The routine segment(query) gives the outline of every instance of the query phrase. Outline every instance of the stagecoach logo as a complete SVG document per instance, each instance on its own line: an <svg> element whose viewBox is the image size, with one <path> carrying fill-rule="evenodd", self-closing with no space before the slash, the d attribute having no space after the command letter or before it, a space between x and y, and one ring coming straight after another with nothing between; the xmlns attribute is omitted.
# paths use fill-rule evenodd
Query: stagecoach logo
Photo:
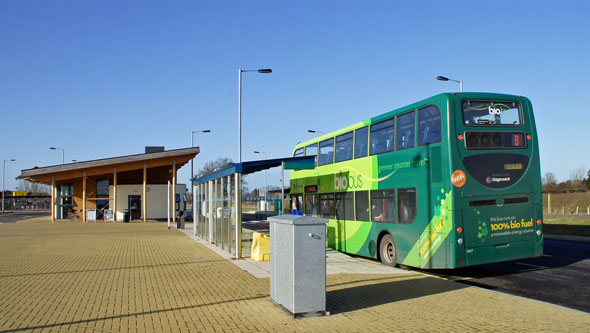
<svg viewBox="0 0 590 333"><path fill-rule="evenodd" d="M461 170L456 170L452 173L451 178L452 182L454 186L458 187L462 187L465 185L466 181L466 177L465 173Z"/></svg>
<svg viewBox="0 0 590 333"><path fill-rule="evenodd" d="M511 178L509 177L487 177L486 180L487 183L490 184L493 182L495 183L506 182L510 182Z"/></svg>

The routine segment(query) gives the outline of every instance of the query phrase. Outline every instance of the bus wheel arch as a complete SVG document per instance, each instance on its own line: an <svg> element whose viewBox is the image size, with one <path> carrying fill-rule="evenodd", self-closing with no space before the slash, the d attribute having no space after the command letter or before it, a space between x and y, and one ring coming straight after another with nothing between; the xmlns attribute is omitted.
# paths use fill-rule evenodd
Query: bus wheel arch
<svg viewBox="0 0 590 333"><path fill-rule="evenodd" d="M388 232L384 231L379 234L377 245L377 259L381 261L384 264L390 266L396 266L397 262L397 249L395 240L393 236Z"/></svg>

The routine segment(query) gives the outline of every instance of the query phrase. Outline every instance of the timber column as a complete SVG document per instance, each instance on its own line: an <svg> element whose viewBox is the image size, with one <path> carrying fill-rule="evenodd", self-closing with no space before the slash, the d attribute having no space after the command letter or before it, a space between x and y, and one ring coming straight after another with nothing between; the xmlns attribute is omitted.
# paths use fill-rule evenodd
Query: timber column
<svg viewBox="0 0 590 333"><path fill-rule="evenodd" d="M142 203L143 221L147 223L147 164L144 163L143 168L143 188L142 199Z"/></svg>
<svg viewBox="0 0 590 333"><path fill-rule="evenodd" d="M82 194L83 198L83 202L82 206L83 206L82 210L83 220L85 224L87 221L86 207L87 203L87 187L86 189L87 183L87 175L85 171L83 174L83 189Z"/></svg>
<svg viewBox="0 0 590 333"><path fill-rule="evenodd" d="M55 182L55 177L52 176L51 179L51 221L52 223L55 222L56 209L55 208L55 193L56 189Z"/></svg>
<svg viewBox="0 0 590 333"><path fill-rule="evenodd" d="M176 169L176 160L173 160L172 171L172 221L176 223L176 184L177 180Z"/></svg>
<svg viewBox="0 0 590 333"><path fill-rule="evenodd" d="M114 168L113 173L113 204L114 218L114 222L117 222L117 170L118 169Z"/></svg>

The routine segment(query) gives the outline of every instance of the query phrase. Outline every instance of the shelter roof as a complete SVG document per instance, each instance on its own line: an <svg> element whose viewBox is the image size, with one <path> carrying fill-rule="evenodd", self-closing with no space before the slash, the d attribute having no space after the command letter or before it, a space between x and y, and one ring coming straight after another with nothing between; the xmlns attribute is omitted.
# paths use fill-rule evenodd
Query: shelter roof
<svg viewBox="0 0 590 333"><path fill-rule="evenodd" d="M56 181L64 181L69 179L80 178L86 173L86 176L92 176L112 174L115 167L118 172L142 172L144 165L151 170L148 174L154 175L156 169L160 173L169 173L169 168L175 161L178 169L197 155L200 151L199 147L193 147L166 151L131 155L86 161L43 167L38 167L22 170L20 175L15 179L21 179L49 184L51 183L51 178L55 177ZM137 178L136 176L129 174L130 178Z"/></svg>
<svg viewBox="0 0 590 333"><path fill-rule="evenodd" d="M280 166L284 163L284 168L287 170L304 169L311 169L315 168L315 156L302 156L300 157L293 157L273 159L251 161L239 163L229 163L217 168L201 174L192 179L193 184L196 185L215 179L230 175L235 173L248 174Z"/></svg>

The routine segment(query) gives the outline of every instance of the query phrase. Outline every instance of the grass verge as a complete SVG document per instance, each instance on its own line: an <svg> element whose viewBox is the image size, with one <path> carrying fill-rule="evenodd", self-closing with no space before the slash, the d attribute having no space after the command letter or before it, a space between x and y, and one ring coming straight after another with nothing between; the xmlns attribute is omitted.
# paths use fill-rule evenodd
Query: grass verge
<svg viewBox="0 0 590 333"><path fill-rule="evenodd" d="M562 217L546 217L544 220L544 233L549 234L567 235L590 236L590 218Z"/></svg>

